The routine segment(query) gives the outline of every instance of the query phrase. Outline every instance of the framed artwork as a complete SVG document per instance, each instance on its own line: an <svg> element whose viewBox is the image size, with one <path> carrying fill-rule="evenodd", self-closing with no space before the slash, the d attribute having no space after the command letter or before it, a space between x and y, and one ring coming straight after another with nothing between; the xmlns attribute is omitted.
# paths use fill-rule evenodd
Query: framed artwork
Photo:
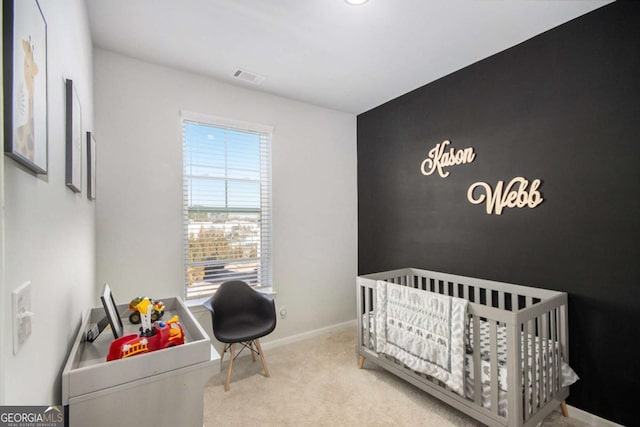
<svg viewBox="0 0 640 427"><path fill-rule="evenodd" d="M89 200L95 200L96 196L96 165L97 164L96 157L96 143L95 138L91 132L87 132L87 196Z"/></svg>
<svg viewBox="0 0 640 427"><path fill-rule="evenodd" d="M4 96L4 150L7 155L37 174L47 174L48 168L47 101L47 26L44 16L37 0L4 0L3 5L3 74Z"/></svg>
<svg viewBox="0 0 640 427"><path fill-rule="evenodd" d="M71 190L77 193L82 191L82 148L83 144L82 119L79 97L72 80L66 79L65 83L66 103L66 168L65 183Z"/></svg>

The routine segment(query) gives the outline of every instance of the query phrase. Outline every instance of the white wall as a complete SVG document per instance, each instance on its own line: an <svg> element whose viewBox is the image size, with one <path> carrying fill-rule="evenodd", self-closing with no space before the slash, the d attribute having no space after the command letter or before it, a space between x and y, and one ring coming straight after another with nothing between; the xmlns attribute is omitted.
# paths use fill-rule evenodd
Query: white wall
<svg viewBox="0 0 640 427"><path fill-rule="evenodd" d="M4 214L4 285L2 289L1 325L3 336L2 354L3 362L0 380L4 393L3 404L59 404L61 400L60 374L83 313L96 303L95 288L95 204L86 199L86 168L83 172L83 193L76 196L65 185L65 116L64 77L71 78L77 86L82 108L84 130L93 130L93 118L92 49L85 5L82 0L39 0L48 25L48 120L49 172L47 176L33 176L8 157L4 158L5 209ZM11 336L11 291L26 281L32 282L32 310L35 314L32 323L32 334L17 355L13 356Z"/></svg>
<svg viewBox="0 0 640 427"><path fill-rule="evenodd" d="M5 273L4 260L4 172L4 156L0 156L0 307L5 307L5 281L4 277ZM4 85L0 83L0 133L2 141L3 150L4 148L4 94ZM0 377L4 377L4 357L5 339L5 327L0 327ZM0 404L4 403L5 389L4 381L0 380ZM0 81L4 81L3 64L3 55L0 55L0 75L3 75ZM3 29L3 10L0 8L0 29ZM0 37L0 51L3 51L3 41ZM0 316L0 325L3 325L4 318Z"/></svg>
<svg viewBox="0 0 640 427"><path fill-rule="evenodd" d="M218 82L204 77L151 64L96 48L94 55L97 142L98 146L97 241L97 275L99 283L109 282L119 303L126 302L135 296L146 295L157 298L173 295L183 296L182 153L180 110L186 110L232 119L274 126L272 161L274 231L273 244L273 274L277 305L288 309L288 316L280 321L271 339L286 337L353 319L355 315L355 299L354 284L357 267L356 122L356 116Z"/></svg>

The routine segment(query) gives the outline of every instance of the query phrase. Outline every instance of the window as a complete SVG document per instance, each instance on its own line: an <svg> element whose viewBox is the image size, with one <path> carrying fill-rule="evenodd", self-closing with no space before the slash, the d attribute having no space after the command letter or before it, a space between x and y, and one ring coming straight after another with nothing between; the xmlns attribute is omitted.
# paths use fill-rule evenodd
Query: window
<svg viewBox="0 0 640 427"><path fill-rule="evenodd" d="M201 297L211 294L226 280L242 280L257 288L271 286L271 181L270 150L272 129L265 126L235 122L191 113L183 112L182 128L183 133L184 224L185 294L186 299Z"/></svg>

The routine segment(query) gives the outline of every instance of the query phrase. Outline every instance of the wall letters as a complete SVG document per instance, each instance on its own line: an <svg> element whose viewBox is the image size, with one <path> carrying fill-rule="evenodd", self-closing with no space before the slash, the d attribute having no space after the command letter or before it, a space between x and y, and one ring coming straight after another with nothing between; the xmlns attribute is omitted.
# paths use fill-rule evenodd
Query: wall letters
<svg viewBox="0 0 640 427"><path fill-rule="evenodd" d="M541 183L541 179L536 179L531 182L531 186L527 189L529 181L522 177L517 177L512 179L508 185L504 188L504 181L498 181L494 192L490 185L484 182L477 182L471 185L468 190L467 195L468 201L474 204L479 204L486 200L486 210L487 214L495 213L500 216L504 207L512 208L516 207L521 208L527 206L533 209L543 202L542 196L538 189ZM474 191L477 187L485 191L480 193L477 198L474 195Z"/></svg>
<svg viewBox="0 0 640 427"><path fill-rule="evenodd" d="M541 204L544 200L538 189L542 183L540 179L532 180L530 188L528 180L522 177L515 177L505 186L503 181L498 181L494 189L488 184L484 182L477 182L468 187L467 198L471 204L486 202L486 210L487 214L501 215L504 208L525 207L534 208ZM450 143L448 139L437 145L428 152L428 157L422 161L420 169L422 174L426 176L430 175L437 170L440 177L445 178L450 175L450 171L444 171L444 167L470 163L474 161L475 155L473 148L468 148L456 150L451 147L448 152L444 151ZM481 190L476 198L474 193L476 189Z"/></svg>
<svg viewBox="0 0 640 427"><path fill-rule="evenodd" d="M430 175L437 169L440 176L444 178L448 176L450 172L445 172L442 167L458 165L466 163L471 163L476 158L472 148L460 149L456 151L454 148L450 148L449 152L445 152L445 147L451 142L446 139L428 152L428 158L424 159L421 165L421 171L423 175ZM429 170L425 170L425 166L428 166Z"/></svg>

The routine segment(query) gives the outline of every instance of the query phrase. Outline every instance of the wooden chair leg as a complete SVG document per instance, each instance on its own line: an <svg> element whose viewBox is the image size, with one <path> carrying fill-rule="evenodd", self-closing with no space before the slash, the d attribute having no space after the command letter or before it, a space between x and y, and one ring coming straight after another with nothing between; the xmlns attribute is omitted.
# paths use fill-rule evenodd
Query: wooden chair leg
<svg viewBox="0 0 640 427"><path fill-rule="evenodd" d="M360 355L359 357L358 364L358 368L361 369L363 368L364 363L365 359L364 356Z"/></svg>
<svg viewBox="0 0 640 427"><path fill-rule="evenodd" d="M566 401L563 400L560 405L562 414L565 418L569 416L568 413L567 404L566 406Z"/></svg>
<svg viewBox="0 0 640 427"><path fill-rule="evenodd" d="M252 361L254 362L256 361L255 354L253 347L253 340L249 342L249 348L251 351Z"/></svg>
<svg viewBox="0 0 640 427"><path fill-rule="evenodd" d="M231 346L230 360L229 365L227 370L227 374L225 386L225 391L228 391L230 388L230 381L232 370L234 360L236 344L234 342Z"/></svg>
<svg viewBox="0 0 640 427"><path fill-rule="evenodd" d="M254 340L257 349L258 349L259 356L264 370L265 372L265 376L270 378L270 374L266 364L264 356L258 338Z"/></svg>
<svg viewBox="0 0 640 427"><path fill-rule="evenodd" d="M221 356L220 363L222 363L224 358L224 356L226 352L228 345L229 344L225 343L224 344Z"/></svg>

